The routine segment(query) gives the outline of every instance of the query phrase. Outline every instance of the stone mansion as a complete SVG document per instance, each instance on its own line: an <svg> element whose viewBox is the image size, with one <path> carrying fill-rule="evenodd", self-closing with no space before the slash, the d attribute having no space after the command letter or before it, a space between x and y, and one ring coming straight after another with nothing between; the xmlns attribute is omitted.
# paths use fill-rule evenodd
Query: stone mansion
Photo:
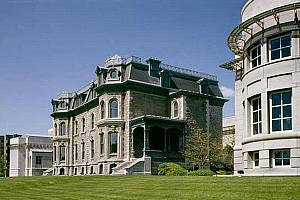
<svg viewBox="0 0 300 200"><path fill-rule="evenodd" d="M181 163L184 159L183 153L185 144L186 124L187 113L191 114L200 127L216 137L222 137L222 111L225 100L219 88L217 78L214 76L165 64L155 58L148 58L145 63L138 57L124 58L116 55L107 60L104 67L98 66L96 70L97 80L73 93L62 92L57 98L52 100L53 111L51 115L53 119L53 175L107 174L155 174L159 163L169 161Z"/></svg>

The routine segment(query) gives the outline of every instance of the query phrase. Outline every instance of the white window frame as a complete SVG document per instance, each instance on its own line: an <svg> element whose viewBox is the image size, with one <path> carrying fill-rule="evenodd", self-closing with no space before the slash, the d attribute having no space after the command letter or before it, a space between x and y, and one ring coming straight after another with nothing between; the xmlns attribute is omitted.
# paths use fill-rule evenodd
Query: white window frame
<svg viewBox="0 0 300 200"><path fill-rule="evenodd" d="M269 61L277 61L283 59L290 58L292 55L292 48L293 44L292 43L292 39L291 34L284 34L286 35L282 35L277 37L270 38L268 43L269 51ZM290 56L284 57L282 57L282 48L283 50L281 43L281 38L287 37L288 36L289 36L291 40L291 42L290 46L283 47L285 48L290 47ZM277 40L278 38L280 41L280 47L276 49L272 50L271 47L271 43L273 40ZM272 56L272 51L274 51L275 50L279 50L280 52L280 57L276 59L275 59L272 60L271 54Z"/></svg>
<svg viewBox="0 0 300 200"><path fill-rule="evenodd" d="M292 132L294 127L293 126L293 94L292 89L285 89L287 90L283 90L271 92L269 94L269 103L270 107L269 108L270 112L269 119L270 129L270 133L283 132ZM281 121L281 130L279 131L273 131L272 126L273 117L272 119L273 113L273 107L280 107L281 111L281 116L282 117L273 119L276 120L276 119ZM288 92L290 91L292 93L291 98L291 103L289 104L282 104L282 93ZM274 94L278 94L280 93L281 95L281 103L280 105L272 106L272 95ZM283 130L283 120L290 118L291 120L292 125L292 129L290 130ZM283 107L290 105L291 107L291 117L283 117Z"/></svg>
<svg viewBox="0 0 300 200"><path fill-rule="evenodd" d="M262 64L262 54L261 49L262 51L262 46L259 44L250 49L250 63L251 69L258 67ZM259 50L257 49L260 48L260 54L253 58L252 55L252 51L255 49ZM257 65L255 66L254 67L252 62L253 60L257 60ZM258 60L260 59L260 65L258 61ZM257 53L258 55L258 50Z"/></svg>
<svg viewBox="0 0 300 200"><path fill-rule="evenodd" d="M259 126L261 123L261 130L263 125L263 120L259 118L260 114L259 113L261 113L261 118L262 116L262 109L261 96L256 97L252 98L250 102L251 102L251 117L250 115L251 121L251 134L253 135L257 135L262 134L262 129L260 133ZM260 100L260 102L258 110L253 111L253 102L256 100ZM258 112L258 120L259 121L255 122L253 120L253 114L254 112ZM254 130L253 128L254 124L257 124L258 126L258 133L256 134L254 134Z"/></svg>
<svg viewBox="0 0 300 200"><path fill-rule="evenodd" d="M272 155L272 163L274 168L284 168L291 167L291 150L289 149L275 149L277 150L273 150ZM275 152L281 152L281 153L285 151L289 151L290 156L289 159L289 165L283 165L283 159L284 159L282 155L282 165L275 165Z"/></svg>

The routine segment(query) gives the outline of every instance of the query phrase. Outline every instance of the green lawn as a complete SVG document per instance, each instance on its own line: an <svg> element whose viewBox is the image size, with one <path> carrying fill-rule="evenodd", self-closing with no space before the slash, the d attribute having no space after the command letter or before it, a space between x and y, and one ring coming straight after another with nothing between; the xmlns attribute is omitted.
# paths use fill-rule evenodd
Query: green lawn
<svg viewBox="0 0 300 200"><path fill-rule="evenodd" d="M300 200L300 177L225 177L174 177L152 176L80 176L76 177L28 177L6 178L0 178L0 200L8 199L10 200L17 199L21 200L28 199L35 199L39 200L48 199L66 199L70 200L75 199L107 199L111 200L116 199L144 200L151 199L168 199L172 200L177 199L203 199L208 200L212 199L225 200L239 200L243 199L247 200L278 199L282 199L286 200L291 199Z"/></svg>

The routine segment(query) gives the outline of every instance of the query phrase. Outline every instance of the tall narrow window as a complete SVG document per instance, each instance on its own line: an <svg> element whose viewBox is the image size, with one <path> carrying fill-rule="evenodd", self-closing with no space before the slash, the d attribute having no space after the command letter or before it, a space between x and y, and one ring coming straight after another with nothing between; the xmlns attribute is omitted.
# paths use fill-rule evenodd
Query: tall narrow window
<svg viewBox="0 0 300 200"><path fill-rule="evenodd" d="M257 66L261 65L261 47L260 45L255 47L251 50L251 67L253 68Z"/></svg>
<svg viewBox="0 0 300 200"><path fill-rule="evenodd" d="M65 146L59 146L60 162L61 161L65 161Z"/></svg>
<svg viewBox="0 0 300 200"><path fill-rule="evenodd" d="M259 152L257 151L258 152L253 152L253 161L254 167L259 167Z"/></svg>
<svg viewBox="0 0 300 200"><path fill-rule="evenodd" d="M104 153L104 135L102 132L100 135L100 155L103 155Z"/></svg>
<svg viewBox="0 0 300 200"><path fill-rule="evenodd" d="M94 158L94 151L95 149L94 140L91 140L91 158Z"/></svg>
<svg viewBox="0 0 300 200"><path fill-rule="evenodd" d="M104 101L101 101L100 106L100 119L104 119L105 117L105 105Z"/></svg>
<svg viewBox="0 0 300 200"><path fill-rule="evenodd" d="M113 133L109 133L110 143L110 151L111 155L113 153L117 153L117 135L119 135L115 132L111 132Z"/></svg>
<svg viewBox="0 0 300 200"><path fill-rule="evenodd" d="M82 118L82 132L85 132L85 118Z"/></svg>
<svg viewBox="0 0 300 200"><path fill-rule="evenodd" d="M59 128L59 135L62 136L66 135L66 126L65 122L61 122L63 123L60 123Z"/></svg>
<svg viewBox="0 0 300 200"><path fill-rule="evenodd" d="M252 134L254 135L262 133L262 116L261 103L261 99L259 96L258 98L252 99Z"/></svg>
<svg viewBox="0 0 300 200"><path fill-rule="evenodd" d="M57 155L57 150L56 146L54 146L53 151L53 160L56 161Z"/></svg>
<svg viewBox="0 0 300 200"><path fill-rule="evenodd" d="M277 166L285 166L290 165L290 151L289 149L287 150L275 150L274 153L274 165Z"/></svg>
<svg viewBox="0 0 300 200"><path fill-rule="evenodd" d="M78 144L75 144L74 148L75 160L78 160Z"/></svg>
<svg viewBox="0 0 300 200"><path fill-rule="evenodd" d="M75 124L75 135L79 134L78 133L78 121L76 119Z"/></svg>
<svg viewBox="0 0 300 200"><path fill-rule="evenodd" d="M55 122L54 127L54 135L57 136L57 124Z"/></svg>
<svg viewBox="0 0 300 200"><path fill-rule="evenodd" d="M178 104L176 100L173 105L173 115L175 118L178 117Z"/></svg>
<svg viewBox="0 0 300 200"><path fill-rule="evenodd" d="M81 150L82 154L81 156L83 161L84 158L85 160L85 143L83 141L81 147L82 145L82 150L81 148L82 152Z"/></svg>
<svg viewBox="0 0 300 200"><path fill-rule="evenodd" d="M94 113L92 113L91 116L91 129L94 129L95 121Z"/></svg>
<svg viewBox="0 0 300 200"><path fill-rule="evenodd" d="M291 56L291 36L285 36L277 38L271 40L270 43L270 48L271 60L274 60L282 58Z"/></svg>
<svg viewBox="0 0 300 200"><path fill-rule="evenodd" d="M118 116L118 101L116 99L112 99L114 100L111 100L109 106L110 104L109 109L110 107L110 118L117 118Z"/></svg>
<svg viewBox="0 0 300 200"><path fill-rule="evenodd" d="M271 128L273 132L280 131L285 131L292 130L292 92L293 91L289 90L287 91L277 92L271 94Z"/></svg>

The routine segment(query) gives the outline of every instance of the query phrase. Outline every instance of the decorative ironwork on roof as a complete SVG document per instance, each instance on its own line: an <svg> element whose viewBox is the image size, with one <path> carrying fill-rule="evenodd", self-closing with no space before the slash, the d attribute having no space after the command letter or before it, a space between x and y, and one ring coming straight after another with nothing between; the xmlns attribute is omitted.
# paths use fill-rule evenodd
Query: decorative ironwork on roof
<svg viewBox="0 0 300 200"><path fill-rule="evenodd" d="M243 34L243 33L253 35L251 26L256 24L258 26L263 30L265 28L262 20L268 17L273 17L276 22L276 24L280 24L279 15L277 14L281 13L294 10L295 11L295 15L297 15L297 11L300 7L300 3L296 3L287 5L275 8L271 10L266 11L251 18L245 21L238 26L233 30L228 38L228 45L231 51L240 56L243 54L243 48L245 41Z"/></svg>

